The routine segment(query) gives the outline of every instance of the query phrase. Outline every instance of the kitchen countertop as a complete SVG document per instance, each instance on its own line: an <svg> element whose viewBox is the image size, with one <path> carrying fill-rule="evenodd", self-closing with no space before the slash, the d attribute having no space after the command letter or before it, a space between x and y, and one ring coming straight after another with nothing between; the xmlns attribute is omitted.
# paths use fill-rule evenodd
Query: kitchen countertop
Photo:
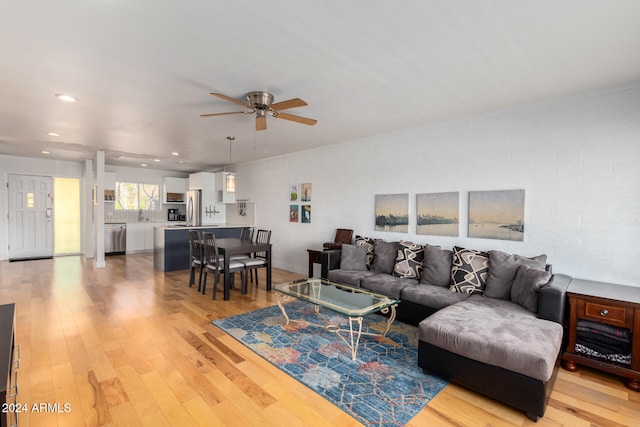
<svg viewBox="0 0 640 427"><path fill-rule="evenodd" d="M251 227L255 226L251 224L235 224L237 225L229 224L212 224L210 225L195 226L179 225L168 225L170 226L163 225L155 226L158 228L169 230L178 230L187 228L192 229L197 229L220 228L234 228Z"/></svg>

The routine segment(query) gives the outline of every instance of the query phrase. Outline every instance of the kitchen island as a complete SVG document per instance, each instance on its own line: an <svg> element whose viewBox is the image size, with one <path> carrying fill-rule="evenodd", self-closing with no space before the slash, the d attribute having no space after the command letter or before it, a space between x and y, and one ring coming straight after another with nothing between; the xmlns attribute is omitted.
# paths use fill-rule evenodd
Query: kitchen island
<svg viewBox="0 0 640 427"><path fill-rule="evenodd" d="M182 226L158 226L154 227L154 268L159 271L170 271L186 269L190 268L189 234L188 230L192 229L196 229L214 233L217 238L240 238L242 229L250 226L236 225L209 225L205 226L190 227Z"/></svg>

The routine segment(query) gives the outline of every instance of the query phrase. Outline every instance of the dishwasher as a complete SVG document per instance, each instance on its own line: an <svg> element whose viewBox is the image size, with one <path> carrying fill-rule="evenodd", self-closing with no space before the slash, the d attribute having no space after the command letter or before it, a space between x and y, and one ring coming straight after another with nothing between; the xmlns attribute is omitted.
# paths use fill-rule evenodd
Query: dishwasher
<svg viewBox="0 0 640 427"><path fill-rule="evenodd" d="M105 255L124 255L126 250L126 223L105 223L104 227L105 233L104 237Z"/></svg>

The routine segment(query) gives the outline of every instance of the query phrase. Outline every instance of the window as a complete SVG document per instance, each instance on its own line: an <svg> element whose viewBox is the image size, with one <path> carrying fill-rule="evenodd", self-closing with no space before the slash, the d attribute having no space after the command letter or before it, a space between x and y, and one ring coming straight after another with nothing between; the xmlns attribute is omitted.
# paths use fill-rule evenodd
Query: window
<svg viewBox="0 0 640 427"><path fill-rule="evenodd" d="M159 185L155 184L134 183L122 182L116 182L116 191L115 210L160 210L161 208L159 197Z"/></svg>
<svg viewBox="0 0 640 427"><path fill-rule="evenodd" d="M81 252L81 222L80 191L80 180L75 178L64 178L54 177L54 249L56 255L65 254L75 254Z"/></svg>

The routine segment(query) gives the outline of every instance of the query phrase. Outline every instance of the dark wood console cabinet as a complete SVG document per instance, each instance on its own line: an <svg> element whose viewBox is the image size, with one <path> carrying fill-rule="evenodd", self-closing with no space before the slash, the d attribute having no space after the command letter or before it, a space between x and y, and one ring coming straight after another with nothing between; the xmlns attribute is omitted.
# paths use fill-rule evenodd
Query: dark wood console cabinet
<svg viewBox="0 0 640 427"><path fill-rule="evenodd" d="M17 376L17 370L19 366L19 357L16 353L15 336L15 304L0 305L0 404L2 404L2 411L0 411L0 427L12 427L18 425L18 418L15 409L17 402L18 389Z"/></svg>
<svg viewBox="0 0 640 427"><path fill-rule="evenodd" d="M577 364L587 366L624 377L626 386L635 391L640 391L640 287L625 286L578 279L573 279L568 289L567 293L569 300L569 334L566 350L562 357L562 367L571 372L578 370ZM631 361L630 365L603 360L576 352L576 328L579 320L585 320L615 327L630 331L631 339Z"/></svg>

